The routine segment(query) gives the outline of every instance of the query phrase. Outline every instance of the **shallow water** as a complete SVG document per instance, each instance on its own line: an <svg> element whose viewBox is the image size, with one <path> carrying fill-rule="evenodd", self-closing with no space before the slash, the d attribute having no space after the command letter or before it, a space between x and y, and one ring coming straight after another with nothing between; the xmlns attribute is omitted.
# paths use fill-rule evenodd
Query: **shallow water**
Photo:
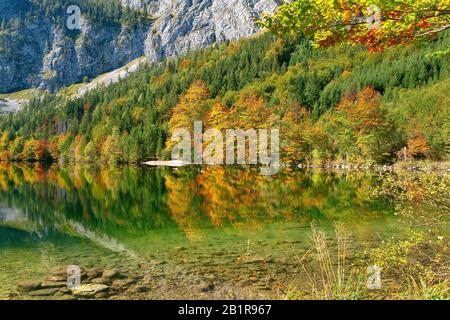
<svg viewBox="0 0 450 320"><path fill-rule="evenodd" d="M297 257L311 249L310 224L314 220L332 241L334 224L338 221L351 233L351 246L360 251L376 245L393 234L402 233L402 223L393 214L393 209L386 201L371 199L369 195L375 181L370 173L349 173L285 171L271 177L264 177L255 169L211 167L207 168L183 168L174 170L131 167L113 169L65 168L4 164L0 169L0 298L6 298L17 292L16 285L20 280L46 277L52 268L59 265L78 265L86 267L110 268L148 276L159 289L159 297L174 298L188 296L188 291L201 281L214 281L218 290L211 297L241 297L242 289L248 289L252 297L261 297L279 283L287 283L299 269Z"/></svg>

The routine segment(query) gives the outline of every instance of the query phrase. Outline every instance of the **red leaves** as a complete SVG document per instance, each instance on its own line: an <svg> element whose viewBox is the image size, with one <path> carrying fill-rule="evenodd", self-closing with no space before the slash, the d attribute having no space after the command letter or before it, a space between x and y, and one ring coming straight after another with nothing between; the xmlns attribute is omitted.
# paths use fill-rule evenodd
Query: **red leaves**
<svg viewBox="0 0 450 320"><path fill-rule="evenodd" d="M417 26L418 27L423 29L427 29L431 27L431 26L430 22L426 19L424 19L418 23Z"/></svg>
<svg viewBox="0 0 450 320"><path fill-rule="evenodd" d="M385 44L383 43L385 36L383 31L381 30L373 29L363 35L360 35L351 37L351 41L358 44L361 44L367 47L370 52L382 52L385 48Z"/></svg>
<svg viewBox="0 0 450 320"><path fill-rule="evenodd" d="M37 140L35 146L35 156L36 160L40 160L39 161L47 159L51 157L49 149L49 145L47 141L41 140Z"/></svg>
<svg viewBox="0 0 450 320"><path fill-rule="evenodd" d="M356 95L352 95L343 99L343 100L338 107L338 110L343 112L348 118L354 127L361 132L368 132L384 124L385 120L384 116L381 111L379 102L381 96L374 88L370 87L363 90Z"/></svg>

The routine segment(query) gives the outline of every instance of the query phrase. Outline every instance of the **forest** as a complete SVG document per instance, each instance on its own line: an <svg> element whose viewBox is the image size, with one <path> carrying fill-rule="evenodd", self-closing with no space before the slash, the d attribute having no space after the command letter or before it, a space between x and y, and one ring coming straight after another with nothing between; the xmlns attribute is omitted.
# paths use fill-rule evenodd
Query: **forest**
<svg viewBox="0 0 450 320"><path fill-rule="evenodd" d="M145 160L169 157L171 145L169 141L172 132L179 127L191 127L194 120L203 120L206 128L255 128L278 127L281 132L281 157L285 163L321 163L344 160L357 163L388 164L399 160L412 159L448 160L449 150L450 61L448 55L435 55L450 46L450 34L447 30L430 42L395 46L375 53L364 46L347 44L318 48L303 36L276 36L269 32L263 32L251 38L229 43L225 43L150 65L120 82L91 92L78 100L64 94L47 94L30 102L22 111L2 117L0 121L0 158L5 161L57 161L61 163L80 162L103 164L140 163Z"/></svg>
<svg viewBox="0 0 450 320"><path fill-rule="evenodd" d="M25 23L35 16L44 17L56 21L64 21L67 16L66 9L71 5L76 5L80 7L84 17L94 22L104 24L120 24L141 23L149 18L145 10L139 11L133 9L126 6L122 6L119 1L103 0L15 0L16 3L14 7L16 16L14 19L6 18L1 18L0 23L1 29L8 29L13 28L21 23Z"/></svg>

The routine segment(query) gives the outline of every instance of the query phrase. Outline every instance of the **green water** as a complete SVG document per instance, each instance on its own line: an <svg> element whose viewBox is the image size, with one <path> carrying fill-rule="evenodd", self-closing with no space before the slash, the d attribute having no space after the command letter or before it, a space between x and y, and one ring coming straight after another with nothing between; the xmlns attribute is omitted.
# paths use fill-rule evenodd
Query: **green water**
<svg viewBox="0 0 450 320"><path fill-rule="evenodd" d="M393 214L393 210L386 201L372 199L369 195L376 182L370 173L345 173L285 171L271 177L260 176L258 170L238 168L184 168L175 170L132 167L113 169L96 169L44 167L39 165L3 165L0 169L0 298L6 298L15 292L17 281L45 277L54 266L73 264L88 267L111 268L136 273L144 273L155 282L169 283L166 297L173 297L171 291L177 292L177 286L189 290L190 284L203 279L214 279L223 289L237 287L252 290L271 290L266 280L271 278L278 282L289 281L299 267L294 256L311 249L310 225L313 220L332 238L335 221L342 223L351 234L352 246L359 250L376 245L394 233L402 232L402 224Z"/></svg>

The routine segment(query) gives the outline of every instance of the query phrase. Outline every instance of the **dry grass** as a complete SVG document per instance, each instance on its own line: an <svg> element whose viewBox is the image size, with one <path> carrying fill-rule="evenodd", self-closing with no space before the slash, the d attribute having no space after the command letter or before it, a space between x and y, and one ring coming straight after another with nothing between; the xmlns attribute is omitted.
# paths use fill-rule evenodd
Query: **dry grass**
<svg viewBox="0 0 450 320"><path fill-rule="evenodd" d="M294 280L289 286L283 297L285 299L303 299L305 298L317 300L353 300L362 298L362 291L364 283L362 275L347 266L348 252L348 239L345 231L341 225L336 225L335 230L337 245L337 255L333 256L328 244L325 233L312 224L311 227L311 237L314 244L315 257L319 268L318 272L312 272L308 270L304 262L306 256L310 254L309 250L302 258L298 259L300 267L306 279L306 290L301 290L299 280Z"/></svg>

